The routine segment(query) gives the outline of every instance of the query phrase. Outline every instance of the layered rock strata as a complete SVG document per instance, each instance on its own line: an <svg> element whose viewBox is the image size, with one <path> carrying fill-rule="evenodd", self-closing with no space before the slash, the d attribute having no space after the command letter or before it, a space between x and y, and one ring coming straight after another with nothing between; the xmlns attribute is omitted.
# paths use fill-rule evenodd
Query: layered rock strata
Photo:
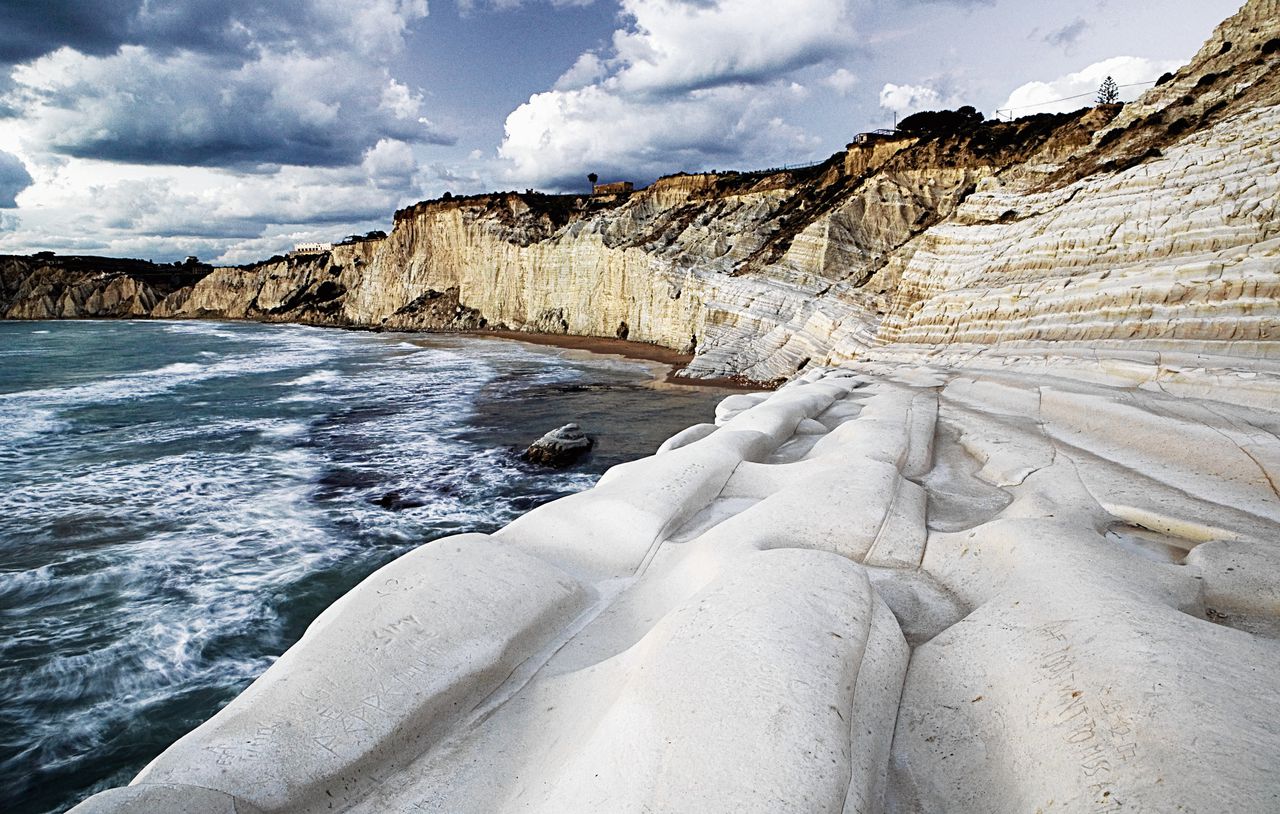
<svg viewBox="0 0 1280 814"><path fill-rule="evenodd" d="M139 318L151 316L161 302L170 294L189 288L211 271L211 267L195 263L172 266L164 266L142 261L95 257L34 257L0 256L0 317L11 319L47 319L92 317L115 318Z"/></svg>
<svg viewBox="0 0 1280 814"><path fill-rule="evenodd" d="M811 365L835 364L887 343L982 345L1026 341L1121 342L1125 347L1270 355L1280 340L1279 232L1280 20L1274 0L1254 0L1220 27L1192 63L1133 103L921 137L871 137L815 167L787 172L672 176L626 198L498 194L423 203L397 213L390 236L335 246L330 254L277 259L250 267L218 269L197 283L167 293L139 290L126 279L100 277L101 295L52 299L38 270L0 267L0 314L11 317L138 316L267 320L386 329L473 330L487 327L632 339L695 353L689 375L784 379Z"/></svg>
<svg viewBox="0 0 1280 814"><path fill-rule="evenodd" d="M656 456L614 468L594 488L535 510L495 534L438 539L376 573L322 615L299 643L230 706L165 752L128 787L89 800L76 813L128 811L183 792L193 811L708 812L1274 811L1280 802L1280 731L1269 711L1280 701L1280 493L1280 366L1184 365L1089 355L1040 373L983 359L946 368L884 353L872 362L810 374L773 394L743 394L722 402L715 423L691 428L667 442ZM1171 395L1160 383L1177 379L1183 392Z"/></svg>
<svg viewBox="0 0 1280 814"><path fill-rule="evenodd" d="M105 316L208 317L395 329L472 330L486 327L626 338L696 353L690 375L735 375L762 380L786 378L809 365L836 363L888 343L983 345L1024 341L1115 342L1151 349L1273 355L1280 332L1277 291L1280 100L1280 19L1274 0L1254 0L1219 28L1194 61L1133 104L985 126L963 133L871 138L815 167L787 172L670 176L627 198L598 199L511 193L428 202L400 211L390 236L338 246L328 255L279 259L250 267L221 269L179 290L156 292L114 275L72 282L79 295L50 297L48 269L0 264L0 314L11 317Z"/></svg>

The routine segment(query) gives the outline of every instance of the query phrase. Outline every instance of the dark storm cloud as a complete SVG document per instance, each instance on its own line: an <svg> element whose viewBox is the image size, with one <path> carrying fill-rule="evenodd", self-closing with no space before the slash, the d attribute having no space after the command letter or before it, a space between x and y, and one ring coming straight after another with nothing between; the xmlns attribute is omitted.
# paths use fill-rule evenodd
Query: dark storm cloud
<svg viewBox="0 0 1280 814"><path fill-rule="evenodd" d="M17 206L15 198L21 192L32 184L33 180L22 161L15 156L0 150L0 208L13 208Z"/></svg>
<svg viewBox="0 0 1280 814"><path fill-rule="evenodd" d="M14 64L36 58L66 46L86 54L101 56L111 54L124 45L143 45L158 51L188 49L214 53L243 53L255 42L270 42L304 36L315 19L309 3L300 0L182 0L7 0L0 4L0 63Z"/></svg>
<svg viewBox="0 0 1280 814"><path fill-rule="evenodd" d="M20 117L42 149L60 155L125 163L220 167L252 172L279 165L328 166L354 165L382 140L445 144L453 141L423 119L421 96L391 78L386 60L402 46L406 27L427 14L425 0L366 0L357 7L326 0L288 0L271 3L246 0L116 0L85 10L89 3L54 0L47 11L53 23L22 8L4 7L5 20L32 33L27 45L6 40L9 55L44 55L16 66L0 88L0 117Z"/></svg>
<svg viewBox="0 0 1280 814"><path fill-rule="evenodd" d="M260 221L229 220L212 223L205 221L191 221L171 224L159 229L150 230L146 233L149 237L165 239L197 236L203 238L236 239L240 240L260 237L265 229L264 224Z"/></svg>
<svg viewBox="0 0 1280 814"><path fill-rule="evenodd" d="M229 71L221 71L204 56L188 53L158 60L140 49L127 49L114 58L76 63L75 81L53 88L47 86L29 91L28 99L42 140L52 151L69 156L130 163L247 168L262 164L333 166L357 163L365 151L384 138L415 142L450 143L450 139L419 120L416 102L405 87L394 84L380 72L345 60L317 59L293 55L261 59Z"/></svg>
<svg viewBox="0 0 1280 814"><path fill-rule="evenodd" d="M130 20L141 5L141 0L98 0L92 3L81 0L6 0L0 7L0 62L11 64L35 58L65 45L86 53L101 54L113 52L127 35Z"/></svg>
<svg viewBox="0 0 1280 814"><path fill-rule="evenodd" d="M962 7L985 6L991 6L995 4L996 0L898 0L904 5L948 5Z"/></svg>

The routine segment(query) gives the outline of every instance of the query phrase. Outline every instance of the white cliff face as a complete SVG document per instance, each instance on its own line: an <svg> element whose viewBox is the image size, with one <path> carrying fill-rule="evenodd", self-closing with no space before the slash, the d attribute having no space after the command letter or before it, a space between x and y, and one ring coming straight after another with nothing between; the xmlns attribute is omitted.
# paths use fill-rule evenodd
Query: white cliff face
<svg viewBox="0 0 1280 814"><path fill-rule="evenodd" d="M1280 148L1280 87L1274 79L1280 60L1280 4L1271 0L1250 3L1218 29L1190 65L1125 109L1085 147L1025 163L980 184L948 220L914 240L877 339L881 343L1001 345L1023 341L1118 344L1130 349L1226 352L1249 356L1273 356L1280 340ZM866 346L844 342L831 357L836 360L861 354Z"/></svg>
<svg viewBox="0 0 1280 814"><path fill-rule="evenodd" d="M1280 335L1280 219L1276 210L1280 186L1280 106L1249 110L1183 141L1127 172L1094 174L1065 188L1038 193L1021 186L992 184L969 198L951 219L919 240L879 336L882 341L924 344L1011 342L1024 339L1081 342L1122 339L1129 347L1222 349L1249 355L1264 354Z"/></svg>
<svg viewBox="0 0 1280 814"><path fill-rule="evenodd" d="M37 266L32 272L13 258L5 258L0 264L0 277L8 277L3 282L12 284L12 290L3 292L11 305L3 311L3 317L10 319L36 319L75 318L87 313L120 318L143 317L149 315L160 299L152 287L129 276L89 272L67 273L60 269Z"/></svg>
<svg viewBox="0 0 1280 814"><path fill-rule="evenodd" d="M1271 354L1278 335L1276 282L1280 107L1280 10L1274 0L1254 0L1220 27L1189 66L1132 105L984 127L971 133L930 138L888 138L857 144L816 168L780 173L674 176L623 199L503 194L420 204L400 213L389 237L336 246L330 254L215 271L197 284L164 296L129 279L106 276L62 287L36 273L4 284L0 304L9 317L134 316L231 318L389 329L472 330L483 327L626 338L695 353L688 374L783 381L806 368L854 359L883 344L980 345L1027 341L1118 342L1150 348Z"/></svg>
<svg viewBox="0 0 1280 814"><path fill-rule="evenodd" d="M621 202L506 194L423 204L400 213L388 238L337 247L324 258L295 258L245 269L220 269L191 289L173 294L155 309L154 316L284 320L379 328L452 330L492 327L579 335L618 336L698 354L690 373L772 379L788 376L829 352L834 335L870 338L888 302L883 286L866 286L908 240L951 212L976 183L1022 157L1049 134L1031 133L980 155L959 147L956 157L939 145L918 146L914 138L889 139L858 146L815 169L794 173L718 177L705 175L668 177Z"/></svg>
<svg viewBox="0 0 1280 814"><path fill-rule="evenodd" d="M1254 8L1234 23L1256 29L1220 53L1233 28L1226 25L1191 66L1109 124L1113 111L1012 126L958 139L872 141L806 173L751 177L670 177L620 203L504 195L420 205L401 214L387 239L337 247L325 261L300 259L246 270L223 270L160 304L155 315L279 319L384 328L467 329L494 327L583 335L618 336L696 353L690 375L736 375L758 380L787 378L805 367L856 358L882 344L983 344L1029 340L1140 342L1146 347L1269 353L1277 335L1277 132L1280 124L1274 52L1262 53L1280 25Z"/></svg>

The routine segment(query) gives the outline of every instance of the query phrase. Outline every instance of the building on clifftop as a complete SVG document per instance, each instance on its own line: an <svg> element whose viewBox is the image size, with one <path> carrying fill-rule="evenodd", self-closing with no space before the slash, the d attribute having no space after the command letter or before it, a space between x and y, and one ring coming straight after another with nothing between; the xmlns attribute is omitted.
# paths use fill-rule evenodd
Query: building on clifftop
<svg viewBox="0 0 1280 814"><path fill-rule="evenodd" d="M633 182L627 181L622 181L603 184L593 184L593 190L592 194L595 196L612 195L624 195L631 194L634 190L634 186Z"/></svg>
<svg viewBox="0 0 1280 814"><path fill-rule="evenodd" d="M296 244L293 250L289 252L289 256L310 255L315 255L324 254L330 252L333 247L333 243L324 243L308 242Z"/></svg>

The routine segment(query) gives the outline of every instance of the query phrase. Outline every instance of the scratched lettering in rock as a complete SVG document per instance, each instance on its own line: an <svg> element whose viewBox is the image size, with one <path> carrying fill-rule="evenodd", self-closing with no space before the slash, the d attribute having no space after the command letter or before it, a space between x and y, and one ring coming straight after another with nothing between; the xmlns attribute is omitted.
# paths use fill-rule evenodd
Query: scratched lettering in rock
<svg viewBox="0 0 1280 814"><path fill-rule="evenodd" d="M338 705L327 705L313 710L307 720L310 739L312 743L336 757L350 747L358 747L369 739L370 733L377 732L377 727L371 723L370 717L379 714L368 705L358 702L353 706L348 702Z"/></svg>
<svg viewBox="0 0 1280 814"><path fill-rule="evenodd" d="M408 708L411 704L414 693L410 687L399 674L387 674L380 665L368 661L366 665L368 678L364 684L365 694L360 697L360 703L371 710L387 717L397 716L399 712Z"/></svg>
<svg viewBox="0 0 1280 814"><path fill-rule="evenodd" d="M373 629L372 634L373 638L382 643L391 643L407 635L420 635L428 630L420 619L414 614L409 614L392 622Z"/></svg>
<svg viewBox="0 0 1280 814"><path fill-rule="evenodd" d="M1077 676L1078 662L1064 621L1040 626L1037 631L1046 642L1045 648L1036 655L1037 683L1048 684L1051 699L1050 720L1078 766L1092 801L1092 811L1098 814L1120 811L1124 806L1114 776L1119 767L1135 758L1138 748L1132 723L1122 703L1089 689Z"/></svg>
<svg viewBox="0 0 1280 814"><path fill-rule="evenodd" d="M205 747L205 751L212 753L215 757L215 763L220 766L229 766L242 762L258 761L273 751L276 730L282 725L278 723L260 723L248 738L231 743L212 744Z"/></svg>
<svg viewBox="0 0 1280 814"><path fill-rule="evenodd" d="M376 589L376 593L380 596L387 596L395 593L401 590L401 584L399 579L393 577L389 577L384 580L382 584Z"/></svg>

